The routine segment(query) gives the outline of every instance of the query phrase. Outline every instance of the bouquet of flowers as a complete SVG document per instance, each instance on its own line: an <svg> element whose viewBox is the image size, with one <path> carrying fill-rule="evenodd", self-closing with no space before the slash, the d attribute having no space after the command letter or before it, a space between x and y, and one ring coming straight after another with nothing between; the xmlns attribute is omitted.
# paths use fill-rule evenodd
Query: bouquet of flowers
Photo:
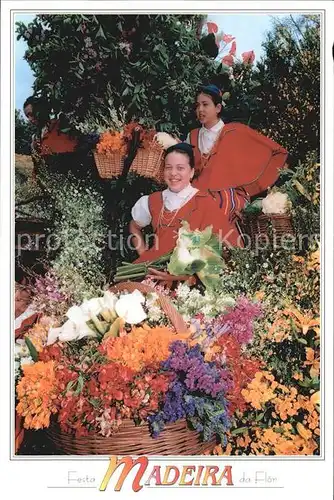
<svg viewBox="0 0 334 500"><path fill-rule="evenodd" d="M241 382L236 370L218 334L222 325L217 323L217 332L210 331L209 325L202 324L202 336L193 328L177 334L156 302L155 292L144 294L136 290L131 293L115 293L107 292L101 297L96 297L70 308L67 313L68 320L63 324L48 329L36 327L17 348L17 356L21 356L21 364L17 363L17 412L24 420L24 428L39 429L51 426L52 420L56 420L62 431L77 436L99 435L106 437L112 436L126 420L132 420L134 425L148 424L153 438L158 436L166 424L186 420L191 428L198 432L204 441L218 435L224 443L232 412L237 407L235 390L241 391L246 385L252 372L252 367L248 367L248 377ZM233 301L226 302L228 340L233 338ZM247 356L239 349L235 363L247 363ZM213 355L209 348L218 341L220 342ZM148 309L156 308L155 318L150 317ZM211 342L202 341L210 336ZM246 321L251 320L249 313Z"/></svg>
<svg viewBox="0 0 334 500"><path fill-rule="evenodd" d="M127 280L144 278L148 273L148 267L160 270L166 267L170 274L177 276L184 275L193 276L195 273L207 289L213 289L220 285L220 273L223 268L223 260L221 255L219 239L212 232L212 226L208 226L202 231L199 230L191 231L189 225L186 221L182 221L182 225L178 232L178 236L176 245L173 251L162 256L158 259L154 261L134 264L126 263L118 267L113 281L118 282Z"/></svg>

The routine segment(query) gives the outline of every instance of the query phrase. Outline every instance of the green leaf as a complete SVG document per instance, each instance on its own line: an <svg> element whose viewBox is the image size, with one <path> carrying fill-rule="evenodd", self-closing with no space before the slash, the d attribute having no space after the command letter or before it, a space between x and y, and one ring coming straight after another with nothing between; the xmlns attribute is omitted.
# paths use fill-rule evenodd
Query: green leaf
<svg viewBox="0 0 334 500"><path fill-rule="evenodd" d="M96 398L90 398L89 401L92 405L93 406L95 407L93 408L98 408L100 405L100 399Z"/></svg>
<svg viewBox="0 0 334 500"><path fill-rule="evenodd" d="M66 387L66 392L70 391L73 387L75 385L76 381L72 380L70 381L69 381Z"/></svg>
<svg viewBox="0 0 334 500"><path fill-rule="evenodd" d="M28 348L30 355L34 362L37 362L38 360L38 353L34 345L31 340L27 337L25 337L25 342Z"/></svg>
<svg viewBox="0 0 334 500"><path fill-rule="evenodd" d="M248 431L248 427L240 427L242 428L235 429L231 431L231 435L236 435L246 433L244 432Z"/></svg>
<svg viewBox="0 0 334 500"><path fill-rule="evenodd" d="M81 393L84 386L84 379L81 373L80 373L78 378L77 381L77 386L75 391L74 394L75 395L77 396L78 395Z"/></svg>
<svg viewBox="0 0 334 500"><path fill-rule="evenodd" d="M101 38L106 39L106 37L102 28L102 27L101 25L96 35L96 37L100 37Z"/></svg>

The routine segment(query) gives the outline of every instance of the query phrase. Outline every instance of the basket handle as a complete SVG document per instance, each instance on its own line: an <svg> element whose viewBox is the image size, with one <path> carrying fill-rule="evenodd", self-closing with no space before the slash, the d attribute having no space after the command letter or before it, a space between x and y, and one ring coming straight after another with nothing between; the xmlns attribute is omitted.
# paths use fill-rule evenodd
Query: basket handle
<svg viewBox="0 0 334 500"><path fill-rule="evenodd" d="M155 293L158 297L158 301L162 309L173 325L177 333L183 333L187 332L188 328L182 316L176 309L168 298L160 293L150 286L142 283L136 283L130 281L119 283L113 286L109 290L114 293L126 290L130 292L137 290L141 292L150 293Z"/></svg>

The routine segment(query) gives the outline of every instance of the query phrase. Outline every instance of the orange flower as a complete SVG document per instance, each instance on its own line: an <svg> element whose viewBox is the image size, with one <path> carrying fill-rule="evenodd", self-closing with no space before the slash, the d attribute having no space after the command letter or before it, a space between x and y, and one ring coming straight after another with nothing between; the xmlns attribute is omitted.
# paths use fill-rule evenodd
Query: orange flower
<svg viewBox="0 0 334 500"><path fill-rule="evenodd" d="M308 314L303 314L295 308L291 308L286 310L285 309L284 313L290 316L294 319L296 326L300 328L302 330L303 334L306 334L310 328L317 327L320 325L320 318L312 318L312 316Z"/></svg>
<svg viewBox="0 0 334 500"><path fill-rule="evenodd" d="M170 354L169 349L169 345L176 340L186 340L190 335L190 333L180 334L176 334L167 327L156 327L151 329L139 327L133 327L131 332L127 335L123 337L113 338L108 338L104 343L108 358L113 361L120 363L130 368L135 371L140 371L146 366L158 366L160 362L166 360Z"/></svg>
<svg viewBox="0 0 334 500"><path fill-rule="evenodd" d="M18 414L25 417L24 426L27 429L39 429L49 426L51 413L56 413L57 409L55 405L57 386L54 361L38 362L32 365L23 365L23 375L17 386L17 394L19 402L16 408Z"/></svg>
<svg viewBox="0 0 334 500"><path fill-rule="evenodd" d="M310 375L313 379L314 378L318 377L320 373L320 355L318 354L316 355L315 351L311 348L309 347L305 347L306 353L306 361L305 361L303 366L310 366Z"/></svg>
<svg viewBox="0 0 334 500"><path fill-rule="evenodd" d="M273 382L274 378L269 372L257 372L253 380L248 384L247 388L243 389L241 393L246 402L251 404L254 408L260 410L265 403L275 398L275 393L271 388L269 382Z"/></svg>
<svg viewBox="0 0 334 500"><path fill-rule="evenodd" d="M34 345L37 351L41 352L46 344L47 339L48 335L48 326L39 322L29 329L26 335L31 341Z"/></svg>
<svg viewBox="0 0 334 500"><path fill-rule="evenodd" d="M109 153L118 151L123 155L125 147L123 139L123 132L118 132L112 131L110 132L106 132L102 134L99 142L96 147L98 153Z"/></svg>

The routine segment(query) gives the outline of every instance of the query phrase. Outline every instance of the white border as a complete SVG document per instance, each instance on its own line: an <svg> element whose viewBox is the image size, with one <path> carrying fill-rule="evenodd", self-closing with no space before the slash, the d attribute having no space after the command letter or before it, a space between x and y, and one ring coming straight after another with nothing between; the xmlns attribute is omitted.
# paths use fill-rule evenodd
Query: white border
<svg viewBox="0 0 334 500"><path fill-rule="evenodd" d="M1 260L0 264L2 321L3 328L1 349L2 391L2 401L10 402L10 387L8 376L11 367L8 354L13 343L12 326L8 311L13 309L13 298L8 294L11 277L9 263L13 255L13 220L10 216L13 206L9 186L13 187L13 167L9 169L13 155L11 144L14 128L12 111L15 103L10 78L14 81L14 58L10 59L10 44L12 40L10 9L16 9L17 13L56 10L82 11L86 9L92 12L102 9L115 14L127 11L155 12L160 11L217 13L222 10L235 13L282 11L288 12L326 9L325 36L322 41L323 47L326 41L326 50L322 59L322 77L325 84L322 88L322 158L326 163L325 177L322 181L321 189L322 199L326 201L322 206L322 230L326 229L325 238L322 232L322 307L325 306L326 318L322 317L322 331L325 324L325 340L322 335L322 367L325 363L325 372L321 379L326 381L326 405L321 417L328 423L324 433L326 453L324 459L317 457L282 458L278 457L254 458L223 457L215 459L210 457L186 459L170 457L156 462L182 465L188 463L215 464L231 464L239 476L243 470L250 474L257 469L279 477L284 490L274 490L269 493L272 498L280 498L287 493L313 499L316 495L327 500L331 489L333 446L333 392L332 388L333 372L333 221L333 65L331 50L333 41L330 36L334 20L333 2L295 2L285 1L277 2L253 1L235 2L173 2L129 2L86 1L48 2L43 10L43 1L17 2L6 1L2 3L1 16L1 175L0 179L1 199L0 224L1 238ZM13 495L37 498L47 495L51 497L61 494L73 498L77 491L47 489L47 486L63 484L69 469L96 476L99 485L106 470L107 460L101 457L88 458L38 457L18 457L11 461L8 452L12 445L8 431L11 417L9 407L1 410L1 468L5 473L5 484L11 487ZM157 490L145 488L145 497L180 494L178 489ZM246 490L247 498L266 498L269 490ZM209 494L218 497L227 493L212 487ZM240 491L229 487L229 494L240 498ZM191 491L196 497L206 490L199 489ZM99 494L97 490L90 489L88 495ZM8 244L10 240L12 244L12 253ZM109 493L116 494L109 486ZM135 495L131 490L126 495ZM8 127L10 116L12 127ZM81 491L80 496L88 494Z"/></svg>

